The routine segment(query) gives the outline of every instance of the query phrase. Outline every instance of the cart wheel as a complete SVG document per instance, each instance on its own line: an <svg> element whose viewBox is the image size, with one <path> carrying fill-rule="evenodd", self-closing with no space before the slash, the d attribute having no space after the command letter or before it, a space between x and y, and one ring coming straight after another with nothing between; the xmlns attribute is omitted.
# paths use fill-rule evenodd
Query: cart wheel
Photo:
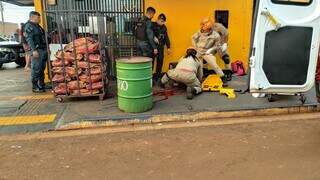
<svg viewBox="0 0 320 180"><path fill-rule="evenodd" d="M62 103L64 102L64 99L61 97L57 97L56 100L57 102Z"/></svg>
<svg viewBox="0 0 320 180"><path fill-rule="evenodd" d="M302 104L305 104L307 100L307 96L306 98L302 93L300 96L300 100Z"/></svg>
<svg viewBox="0 0 320 180"><path fill-rule="evenodd" d="M272 94L268 94L267 97L268 101L270 102L274 102L275 100Z"/></svg>
<svg viewBox="0 0 320 180"><path fill-rule="evenodd" d="M99 95L99 100L102 101L105 99L105 95L103 94L101 95Z"/></svg>

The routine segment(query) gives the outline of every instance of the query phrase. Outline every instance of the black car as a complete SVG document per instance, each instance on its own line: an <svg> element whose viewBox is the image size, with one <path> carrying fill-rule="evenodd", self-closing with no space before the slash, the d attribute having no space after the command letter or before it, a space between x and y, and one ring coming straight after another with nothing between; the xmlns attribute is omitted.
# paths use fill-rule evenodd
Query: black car
<svg viewBox="0 0 320 180"><path fill-rule="evenodd" d="M14 62L18 65L23 67L26 64L25 59L25 53L22 44L18 42L6 40L4 38L0 38L0 68L1 68L3 64L8 63Z"/></svg>

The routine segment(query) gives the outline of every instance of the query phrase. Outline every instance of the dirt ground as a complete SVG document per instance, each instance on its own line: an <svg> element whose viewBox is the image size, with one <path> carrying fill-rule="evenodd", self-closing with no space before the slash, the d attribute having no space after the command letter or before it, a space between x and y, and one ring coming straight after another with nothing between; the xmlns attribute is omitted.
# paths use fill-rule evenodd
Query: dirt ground
<svg viewBox="0 0 320 180"><path fill-rule="evenodd" d="M228 179L232 180L269 179L275 180L292 179L320 179L320 120L303 120L299 121L263 123L253 123L249 124L173 129L134 132L91 135L36 139L17 140L0 140L0 180L15 179L97 179L120 180L141 180L146 179L163 180Z"/></svg>

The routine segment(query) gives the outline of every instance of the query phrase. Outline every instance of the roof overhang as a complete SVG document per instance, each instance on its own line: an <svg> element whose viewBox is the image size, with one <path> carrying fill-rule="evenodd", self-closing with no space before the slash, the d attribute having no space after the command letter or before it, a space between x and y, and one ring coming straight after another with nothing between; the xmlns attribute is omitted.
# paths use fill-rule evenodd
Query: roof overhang
<svg viewBox="0 0 320 180"><path fill-rule="evenodd" d="M34 6L34 4L33 0L1 0L4 2L11 3L9 4L14 4L20 6Z"/></svg>

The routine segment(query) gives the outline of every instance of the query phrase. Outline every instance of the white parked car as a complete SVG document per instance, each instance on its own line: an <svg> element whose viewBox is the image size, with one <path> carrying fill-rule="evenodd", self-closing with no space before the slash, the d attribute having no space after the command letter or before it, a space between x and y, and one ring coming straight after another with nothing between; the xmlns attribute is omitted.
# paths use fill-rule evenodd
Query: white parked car
<svg viewBox="0 0 320 180"><path fill-rule="evenodd" d="M3 64L8 63L14 62L20 66L25 66L25 53L22 44L18 42L6 40L6 39L0 37L0 68L1 68Z"/></svg>

